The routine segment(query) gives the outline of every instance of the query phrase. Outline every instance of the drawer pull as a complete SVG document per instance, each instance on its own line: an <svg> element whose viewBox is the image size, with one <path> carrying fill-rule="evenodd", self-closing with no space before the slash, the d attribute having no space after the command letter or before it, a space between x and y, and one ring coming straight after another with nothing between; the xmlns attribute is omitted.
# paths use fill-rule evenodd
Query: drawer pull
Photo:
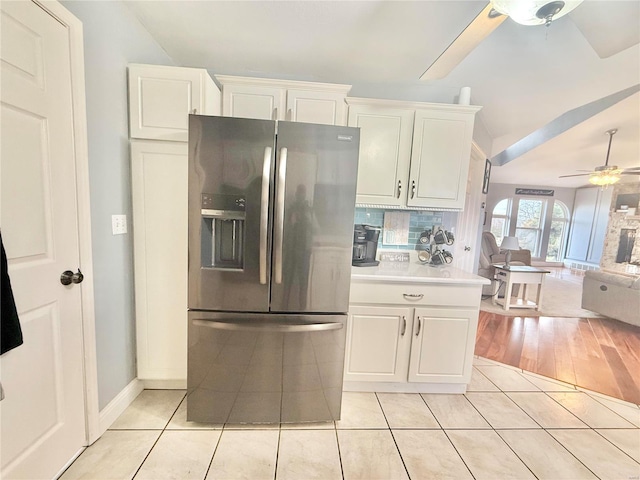
<svg viewBox="0 0 640 480"><path fill-rule="evenodd" d="M403 324L401 332L401 336L404 336L406 332L406 328L407 324L406 317L404 316L402 317L403 323Z"/></svg>
<svg viewBox="0 0 640 480"><path fill-rule="evenodd" d="M417 319L418 323L417 326L417 330L415 336L418 337L420 333L421 329L421 319L418 315Z"/></svg>
<svg viewBox="0 0 640 480"><path fill-rule="evenodd" d="M408 294L404 293L403 296L404 298L412 300L418 300L423 298L425 296L422 294Z"/></svg>

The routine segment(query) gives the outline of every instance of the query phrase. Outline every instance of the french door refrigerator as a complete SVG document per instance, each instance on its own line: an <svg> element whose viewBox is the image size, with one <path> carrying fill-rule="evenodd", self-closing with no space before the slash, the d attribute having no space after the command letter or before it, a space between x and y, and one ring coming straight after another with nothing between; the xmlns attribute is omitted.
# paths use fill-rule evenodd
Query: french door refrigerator
<svg viewBox="0 0 640 480"><path fill-rule="evenodd" d="M359 142L359 128L210 116L189 115L189 193L188 370L187 419L193 421L212 423L269 423L333 421L340 418L344 358L346 313L348 309Z"/></svg>

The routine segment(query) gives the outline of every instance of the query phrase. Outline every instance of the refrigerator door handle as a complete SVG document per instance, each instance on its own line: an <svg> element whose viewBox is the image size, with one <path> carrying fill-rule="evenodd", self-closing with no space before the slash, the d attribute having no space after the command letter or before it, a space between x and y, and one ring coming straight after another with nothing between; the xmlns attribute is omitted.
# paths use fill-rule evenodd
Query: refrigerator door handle
<svg viewBox="0 0 640 480"><path fill-rule="evenodd" d="M261 207L260 222L259 245L259 268L260 284L267 284L267 241L268 219L269 189L271 165L272 146L265 147L263 166L261 192Z"/></svg>
<svg viewBox="0 0 640 480"><path fill-rule="evenodd" d="M236 331L253 331L276 332L286 333L301 332L309 332L338 330L343 328L345 324L337 322L306 324L282 324L266 323L260 320L252 321L248 321L240 323L234 322L201 320L195 319L192 325L218 329Z"/></svg>
<svg viewBox="0 0 640 480"><path fill-rule="evenodd" d="M276 192L276 217L275 215L276 226L274 234L275 251L274 266L275 269L274 274L276 284L282 284L283 256L284 213L285 201L285 185L286 175L287 157L288 149L284 147L280 149L278 174Z"/></svg>

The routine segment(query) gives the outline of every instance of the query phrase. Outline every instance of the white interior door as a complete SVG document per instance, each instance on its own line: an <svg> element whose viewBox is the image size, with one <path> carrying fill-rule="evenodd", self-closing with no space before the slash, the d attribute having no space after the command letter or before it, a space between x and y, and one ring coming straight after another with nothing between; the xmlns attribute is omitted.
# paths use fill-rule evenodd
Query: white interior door
<svg viewBox="0 0 640 480"><path fill-rule="evenodd" d="M453 266L470 273L477 272L479 257L479 241L482 228L483 204L482 184L485 167L485 156L474 146L471 153L464 210L458 214L455 236Z"/></svg>
<svg viewBox="0 0 640 480"><path fill-rule="evenodd" d="M79 264L78 229L69 30L34 2L3 2L1 6L1 202L0 221L9 263L9 270L25 343L0 357L1 378L6 397L0 404L2 478L53 478L81 448L85 441L85 419L81 287L74 283L64 287L59 279L64 270L77 271Z"/></svg>

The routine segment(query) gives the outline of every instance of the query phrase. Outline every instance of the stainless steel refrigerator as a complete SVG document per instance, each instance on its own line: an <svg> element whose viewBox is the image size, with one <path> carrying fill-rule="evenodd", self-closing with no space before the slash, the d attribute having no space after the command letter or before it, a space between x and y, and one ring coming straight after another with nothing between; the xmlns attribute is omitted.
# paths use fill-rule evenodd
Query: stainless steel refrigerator
<svg viewBox="0 0 640 480"><path fill-rule="evenodd" d="M263 423L332 421L340 418L344 356L346 312L348 308L359 141L359 128L209 116L189 115L189 192L188 373L187 418L191 421L214 423Z"/></svg>

